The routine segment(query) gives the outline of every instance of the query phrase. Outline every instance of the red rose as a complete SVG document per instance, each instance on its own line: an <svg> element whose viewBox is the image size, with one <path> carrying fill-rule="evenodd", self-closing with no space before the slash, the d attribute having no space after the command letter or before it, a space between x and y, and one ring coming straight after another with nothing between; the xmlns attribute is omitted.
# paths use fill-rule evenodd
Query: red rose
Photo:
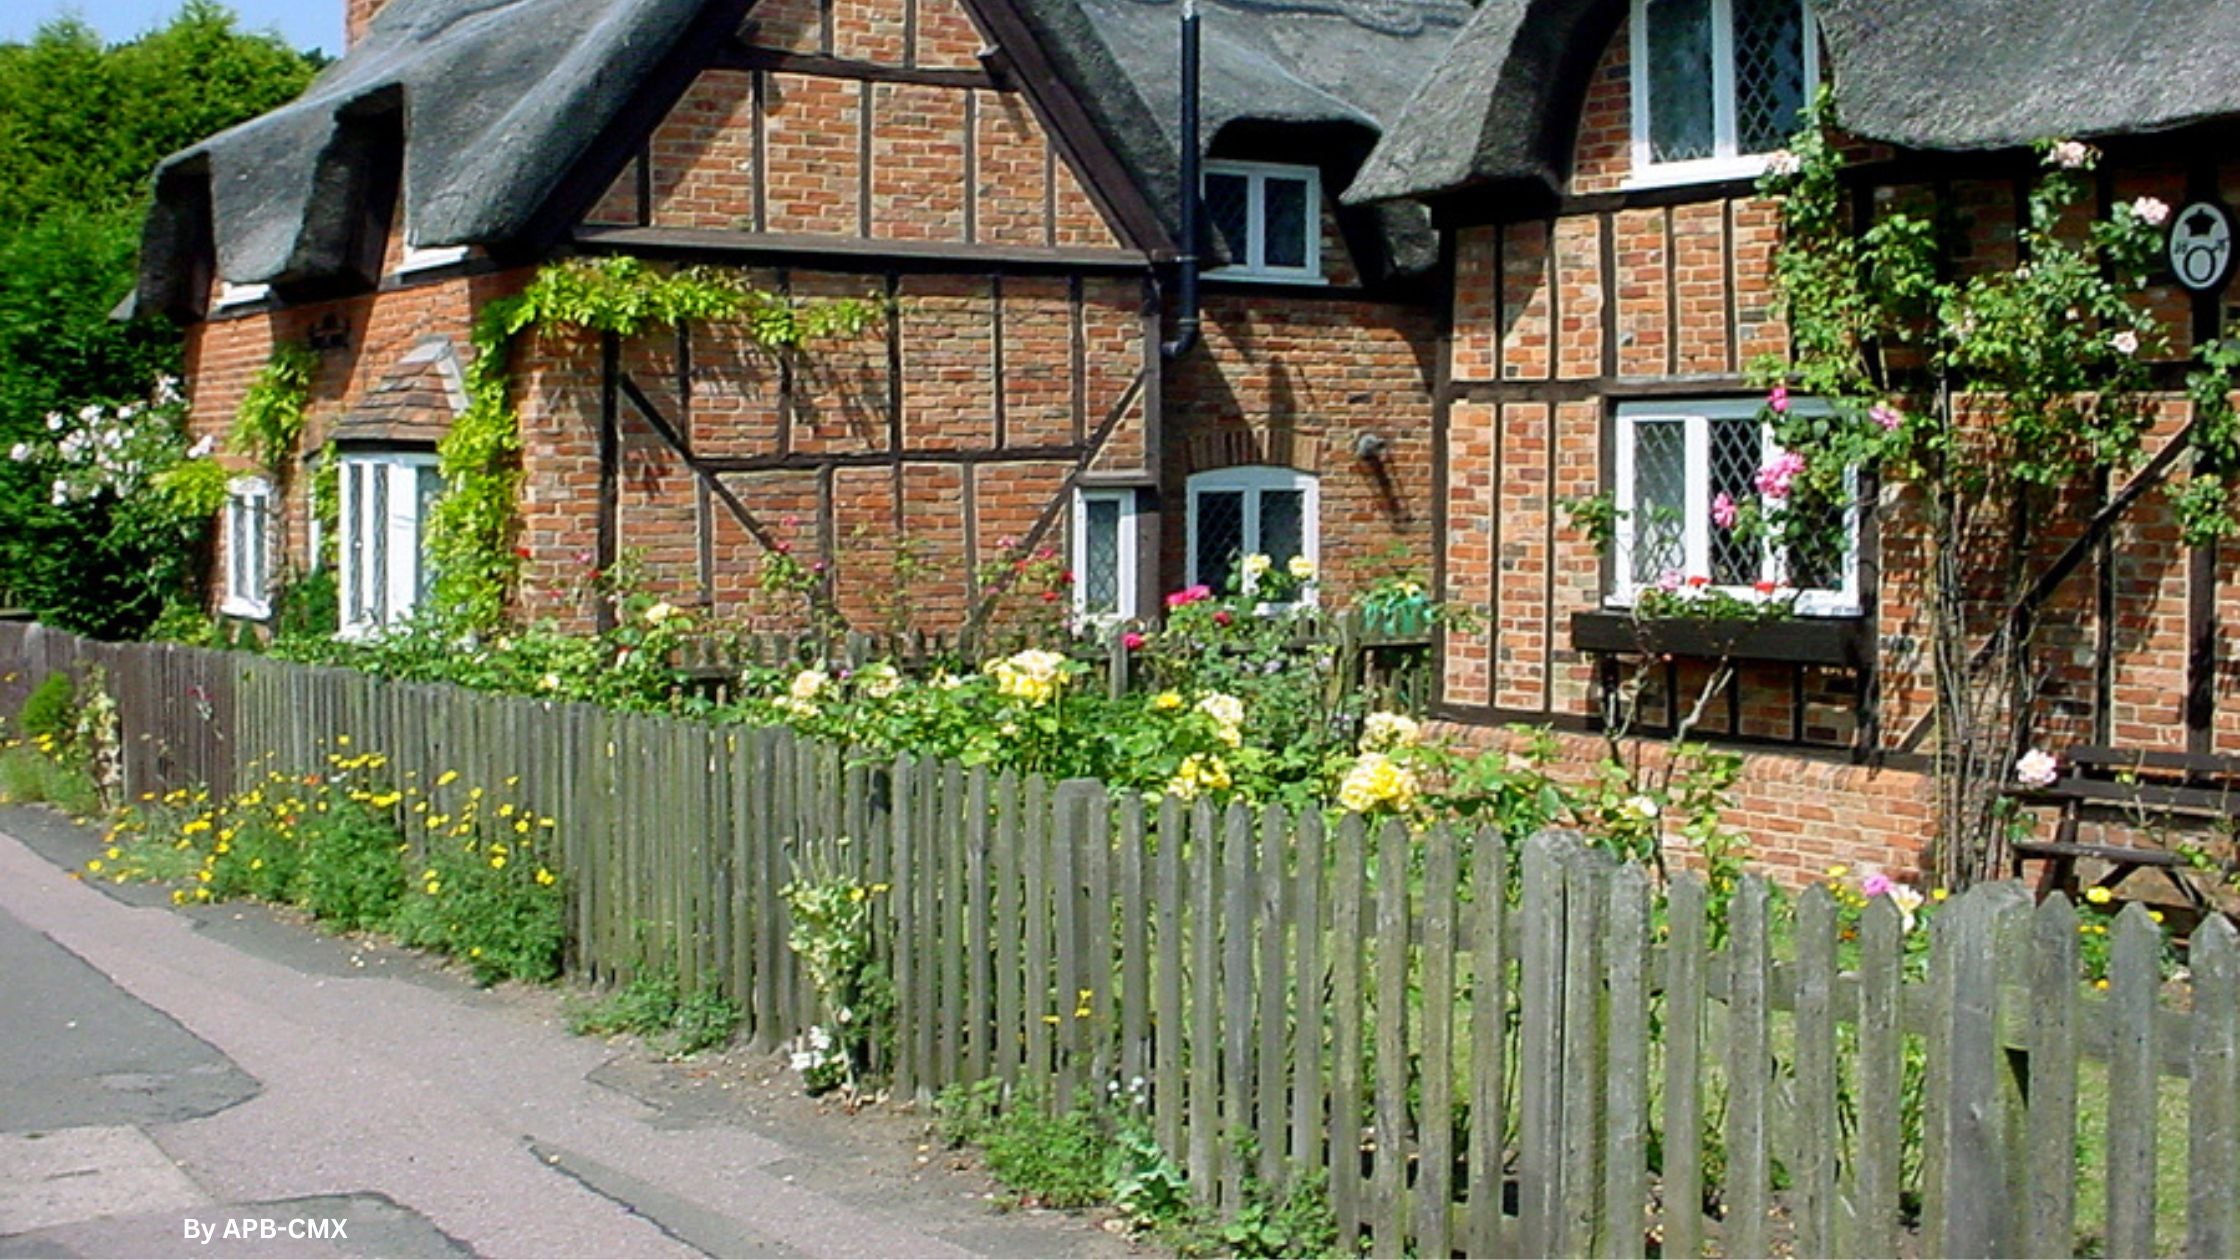
<svg viewBox="0 0 2240 1260"><path fill-rule="evenodd" d="M1708 586L1710 580L1707 576L1698 574L1686 578L1686 584L1691 587L1700 589Z"/></svg>
<svg viewBox="0 0 2240 1260"><path fill-rule="evenodd" d="M1213 615L1213 620L1218 626L1227 627L1233 623L1233 615L1226 609L1217 611Z"/></svg>

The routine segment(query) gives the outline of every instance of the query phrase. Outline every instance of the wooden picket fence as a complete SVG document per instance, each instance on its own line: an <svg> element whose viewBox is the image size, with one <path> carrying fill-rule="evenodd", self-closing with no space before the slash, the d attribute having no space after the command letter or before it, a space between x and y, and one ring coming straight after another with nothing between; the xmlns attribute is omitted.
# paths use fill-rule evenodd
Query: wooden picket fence
<svg viewBox="0 0 2240 1260"><path fill-rule="evenodd" d="M1753 877L1718 911L1704 883L1683 874L1659 897L1644 874L1560 833L1512 845L1499 836L1140 798L911 757L870 763L784 732L645 717L181 649L95 645L0 626L0 675L95 659L140 690L120 696L140 775L320 773L338 746L386 752L400 781L496 784L562 821L553 842L571 892L571 969L602 983L657 969L738 1000L754 1045L775 1049L828 1018L788 949L783 887L807 860L881 886L873 935L897 988L893 1089L904 1100L991 1077L1059 1102L1143 1078L1151 1130L1206 1200L1224 1208L1301 1175L1324 1180L1348 1252L1358 1243L1378 1255L1864 1255L2240 1253L2240 952L2231 924L2213 917L2192 938L2189 986L2163 984L2159 933L2137 906L2115 919L2107 990L2080 985L2078 908L1988 884L1940 907L1922 953L1885 899L1848 928L1822 889L1786 902ZM206 702L171 704L165 688L193 688Z"/></svg>

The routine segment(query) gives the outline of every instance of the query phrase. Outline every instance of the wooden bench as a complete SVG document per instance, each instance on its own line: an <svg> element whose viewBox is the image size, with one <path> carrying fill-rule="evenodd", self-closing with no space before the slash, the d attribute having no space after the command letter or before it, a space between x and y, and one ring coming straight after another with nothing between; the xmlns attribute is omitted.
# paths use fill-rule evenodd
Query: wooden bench
<svg viewBox="0 0 2240 1260"><path fill-rule="evenodd" d="M2025 805L2056 805L2061 813L2052 841L2020 841L2012 845L2013 874L2020 878L2026 861L2044 862L2037 890L2041 897L2057 889L2073 896L2079 891L2075 864L2086 857L2108 864L2095 886L2113 890L2140 869L2158 869L2186 902L2199 909L2206 905L2201 890L2181 874L2187 860L2170 849L2080 842L2081 823L2127 823L2139 829L2178 821L2223 822L2240 816L2240 758L2080 745L2061 755L2062 777L2046 788L2011 790L2009 797Z"/></svg>

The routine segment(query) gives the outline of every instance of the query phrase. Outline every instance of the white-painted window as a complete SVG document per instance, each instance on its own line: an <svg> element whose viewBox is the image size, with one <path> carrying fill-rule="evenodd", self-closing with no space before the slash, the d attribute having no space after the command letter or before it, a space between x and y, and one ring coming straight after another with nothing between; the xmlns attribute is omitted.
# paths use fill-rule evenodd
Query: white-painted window
<svg viewBox="0 0 2240 1260"><path fill-rule="evenodd" d="M1758 473L1782 455L1763 419L1760 399L1620 404L1616 423L1615 498L1619 514L1615 541L1613 605L1629 606L1641 591L1700 577L1713 587L1747 599L1764 583L1795 589L1798 613L1847 616L1860 612L1858 550L1860 526L1855 469L1847 477L1846 503L1812 504L1795 495L1777 503L1758 490ZM1841 514L1841 529L1827 532L1840 541L1825 554L1806 555L1756 539L1745 539L1714 521L1714 506L1722 493L1738 507L1756 501L1762 511ZM1817 400L1792 399L1792 414L1812 415L1826 410Z"/></svg>
<svg viewBox="0 0 2240 1260"><path fill-rule="evenodd" d="M1313 166L1231 161L1207 162L1203 177L1203 203L1209 223L1224 243L1231 261L1205 274L1223 278L1320 282L1322 278L1320 251L1321 192L1319 170Z"/></svg>
<svg viewBox="0 0 2240 1260"><path fill-rule="evenodd" d="M271 286L263 283L239 284L221 281L216 302L217 308L228 309L263 302L272 296Z"/></svg>
<svg viewBox="0 0 2240 1260"><path fill-rule="evenodd" d="M341 626L345 636L360 635L400 623L427 597L431 574L423 556L423 537L429 509L443 488L434 453L344 453L340 459L340 548Z"/></svg>
<svg viewBox="0 0 2240 1260"><path fill-rule="evenodd" d="M1764 169L1764 155L1784 147L1801 125L1816 86L1816 39L1808 5L1801 0L1634 0L1631 27L1633 178L1636 183L1679 183L1755 176Z"/></svg>
<svg viewBox="0 0 2240 1260"><path fill-rule="evenodd" d="M1091 627L1141 616L1138 602L1137 491L1129 488L1079 490L1074 500L1072 564L1075 615L1080 624Z"/></svg>
<svg viewBox="0 0 2240 1260"><path fill-rule="evenodd" d="M1197 474L1187 482L1188 583L1207 585L1217 593L1226 592L1241 557L1265 553L1279 570L1301 555L1319 567L1319 491L1317 477L1287 468L1249 465Z"/></svg>
<svg viewBox="0 0 2240 1260"><path fill-rule="evenodd" d="M397 269L398 275L403 275L453 266L466 261L469 255L469 247L462 245L445 247L431 247L409 246L403 251Z"/></svg>
<svg viewBox="0 0 2240 1260"><path fill-rule="evenodd" d="M262 477L239 477L229 483L224 523L225 588L220 610L227 615L263 621L270 616L270 586L272 562L272 493L270 484Z"/></svg>

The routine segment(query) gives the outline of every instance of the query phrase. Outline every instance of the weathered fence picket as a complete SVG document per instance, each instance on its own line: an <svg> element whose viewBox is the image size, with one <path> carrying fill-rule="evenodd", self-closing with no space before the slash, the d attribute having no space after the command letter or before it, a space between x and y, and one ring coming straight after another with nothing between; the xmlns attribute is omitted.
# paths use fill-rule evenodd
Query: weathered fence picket
<svg viewBox="0 0 2240 1260"><path fill-rule="evenodd" d="M521 839L565 878L572 971L609 985L658 971L737 1000L754 1046L775 1050L827 1016L789 946L784 886L818 868L855 876L876 896L872 947L895 983L896 1040L881 1061L906 1099L989 1076L1066 1107L1075 1091L1146 1078L1150 1131L1207 1200L1231 1210L1303 1170L1325 1178L1344 1251L1504 1254L1886 1254L1939 1251L2067 1253L2079 1246L2077 1148L2102 1152L2101 1246L2112 1253L2232 1254L2240 1227L2240 940L2221 918L2193 930L2191 1002L2163 1003L2162 934L2138 906L2115 918L2105 995L2079 984L2079 911L2057 896L2032 910L2011 884L1977 889L1933 909L1926 983L1908 976L1924 938L1887 897L1852 918L1821 890L1781 903L1755 878L1718 891L1683 873L1661 888L1572 835L1506 840L1314 814L1112 798L1102 789L906 756L885 762L793 734L461 691L196 649L92 644L34 626L0 624L0 696L24 694L46 670L101 666L122 710L125 784L134 792L330 773L331 759L376 752L433 816L508 803L558 821ZM2157 1173L2186 1161L2185 1201L2157 1214ZM1916 1152L1899 1099L1919 1088L1927 1142ZM2106 1073L2105 1105L2079 1095L2085 1065ZM405 815L411 846L434 836Z"/></svg>

